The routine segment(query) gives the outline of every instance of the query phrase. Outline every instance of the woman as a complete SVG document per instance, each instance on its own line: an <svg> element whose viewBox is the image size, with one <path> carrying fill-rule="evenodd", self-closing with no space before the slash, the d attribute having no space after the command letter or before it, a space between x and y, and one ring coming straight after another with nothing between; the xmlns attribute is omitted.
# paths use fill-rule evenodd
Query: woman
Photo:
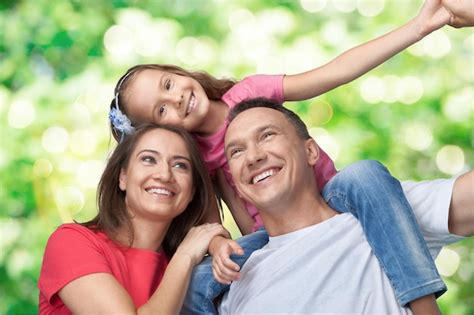
<svg viewBox="0 0 474 315"><path fill-rule="evenodd" d="M99 214L92 220L82 224L63 224L51 236L46 247L39 281L40 295L39 314L90 314L95 313L122 314L126 313L151 314L171 314L179 312L189 281L192 268L201 261L208 248L209 242L215 235L226 235L227 231L219 224L206 224L194 227L205 219L206 210L215 202L209 177L193 140L185 131L172 127L148 124L143 126L119 143L109 160L99 183L98 192Z"/></svg>

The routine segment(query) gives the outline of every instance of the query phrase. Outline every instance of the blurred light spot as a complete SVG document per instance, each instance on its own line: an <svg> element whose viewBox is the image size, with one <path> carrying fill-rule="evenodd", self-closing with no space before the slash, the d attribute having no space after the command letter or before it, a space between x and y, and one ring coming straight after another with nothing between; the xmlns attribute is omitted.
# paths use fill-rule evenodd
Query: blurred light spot
<svg viewBox="0 0 474 315"><path fill-rule="evenodd" d="M300 0L301 7L305 10L311 13L315 13L320 11L324 9L327 3L327 0Z"/></svg>
<svg viewBox="0 0 474 315"><path fill-rule="evenodd" d="M210 45L203 40L192 37L185 37L178 42L176 49L176 55L179 60L183 63L190 65L200 65L210 63L214 58L214 51Z"/></svg>
<svg viewBox="0 0 474 315"><path fill-rule="evenodd" d="M358 0L357 3L357 9L360 14L366 17L373 17L379 14L383 11L385 5L385 1L383 0Z"/></svg>
<svg viewBox="0 0 474 315"><path fill-rule="evenodd" d="M87 127L90 125L91 121L90 113L88 108L83 104L78 102L75 102L71 107L71 120L73 120L76 126L83 127ZM96 100L97 98L98 92L97 94L96 92Z"/></svg>
<svg viewBox="0 0 474 315"><path fill-rule="evenodd" d="M42 139L42 145L45 150L51 153L62 153L67 149L69 138L68 132L64 128L55 126L56 127L51 127L46 130L43 134Z"/></svg>
<svg viewBox="0 0 474 315"><path fill-rule="evenodd" d="M415 150L422 151L426 149L432 144L433 138L431 130L425 125L421 123L411 123L403 126L404 139L407 146Z"/></svg>
<svg viewBox="0 0 474 315"><path fill-rule="evenodd" d="M344 13L348 13L352 12L356 9L357 5L357 3L356 1L338 0L332 0L332 3L335 9L339 11Z"/></svg>
<svg viewBox="0 0 474 315"><path fill-rule="evenodd" d="M80 130L74 131L71 135L70 148L73 153L80 156L86 156L90 155L94 153L97 145L97 136L92 131L88 130Z"/></svg>
<svg viewBox="0 0 474 315"><path fill-rule="evenodd" d="M96 188L99 182L102 173L105 167L103 163L104 162L91 160L80 164L80 165L77 169L76 176L79 182L82 187L91 188Z"/></svg>
<svg viewBox="0 0 474 315"><path fill-rule="evenodd" d="M9 99L10 95L10 91L2 85L0 83L0 114L4 114L3 113L6 108L8 99Z"/></svg>
<svg viewBox="0 0 474 315"><path fill-rule="evenodd" d="M449 277L455 274L459 267L460 261L459 254L455 251L449 248L443 247L440 252L436 260L436 265L439 271L442 276Z"/></svg>
<svg viewBox="0 0 474 315"><path fill-rule="evenodd" d="M35 109L32 103L27 100L17 99L19 100L14 100L11 104L8 115L8 122L10 127L20 129L24 128L28 126L32 123L35 118Z"/></svg>
<svg viewBox="0 0 474 315"><path fill-rule="evenodd" d="M423 95L424 91L423 85L421 81L417 78L412 76L408 76L398 80L396 89L397 99L402 103L408 105L416 103Z"/></svg>
<svg viewBox="0 0 474 315"><path fill-rule="evenodd" d="M27 271L32 268L33 268L35 260L32 253L24 249L19 248L13 251L10 256L7 262L7 269L8 274L14 278L19 277L23 272Z"/></svg>
<svg viewBox="0 0 474 315"><path fill-rule="evenodd" d="M377 77L370 76L363 80L360 86L360 92L363 99L369 103L373 103L372 104L380 102L384 96L385 92L385 86L383 80Z"/></svg>
<svg viewBox="0 0 474 315"><path fill-rule="evenodd" d="M228 20L229 27L232 31L237 32L247 25L254 25L255 23L255 17L250 11L243 9L239 9L232 12L229 17L229 22Z"/></svg>
<svg viewBox="0 0 474 315"><path fill-rule="evenodd" d="M398 77L394 75L388 75L383 77L383 83L385 87L384 92L385 92L383 96L383 101L389 103L393 103L397 101L397 88L399 81L399 77Z"/></svg>
<svg viewBox="0 0 474 315"><path fill-rule="evenodd" d="M461 148L457 146L453 145L446 145L439 150L436 157L436 162L438 169L445 173L450 175L454 175L460 172L463 168L465 159L464 154Z"/></svg>
<svg viewBox="0 0 474 315"><path fill-rule="evenodd" d="M306 116L310 125L313 126L321 126L329 122L333 115L333 110L331 106L327 101L321 100L314 100L309 106L309 111Z"/></svg>
<svg viewBox="0 0 474 315"><path fill-rule="evenodd" d="M320 147L335 161L338 159L340 151L340 147L336 140L324 129L322 128L310 128L309 131L310 134L315 140Z"/></svg>
<svg viewBox="0 0 474 315"><path fill-rule="evenodd" d="M349 39L347 32L345 23L338 19L336 19L326 23L325 23L319 32L326 42L338 47L344 43L347 43Z"/></svg>
<svg viewBox="0 0 474 315"><path fill-rule="evenodd" d="M8 247L16 243L17 240L21 234L21 225L16 220L12 219L2 219L0 222L0 262L3 266L5 258L5 254Z"/></svg>
<svg viewBox="0 0 474 315"><path fill-rule="evenodd" d="M135 43L135 50L138 54L142 56L149 57L157 56L160 51L161 46L161 39L159 30L157 28L150 25L147 25L140 29L140 31L136 34Z"/></svg>
<svg viewBox="0 0 474 315"><path fill-rule="evenodd" d="M119 25L114 25L105 32L104 39L104 45L107 51L113 55L120 56L129 56L133 52L134 40L134 36L132 32L126 27Z"/></svg>
<svg viewBox="0 0 474 315"><path fill-rule="evenodd" d="M275 34L280 35L284 35L290 33L294 30L295 26L295 17L289 10L281 8L269 9L263 11L258 15L256 24L262 26L265 31L265 33L273 35Z"/></svg>
<svg viewBox="0 0 474 315"><path fill-rule="evenodd" d="M432 33L425 37L422 41L424 55L426 55L436 59L440 58L448 54L451 50L451 44L449 38L443 30L439 30Z"/></svg>
<svg viewBox="0 0 474 315"><path fill-rule="evenodd" d="M314 40L310 36L305 36L300 38L294 42L292 46L288 47L283 56L285 65L285 73L294 73L303 72L316 67L324 62L325 56L323 52Z"/></svg>
<svg viewBox="0 0 474 315"><path fill-rule="evenodd" d="M443 114L451 120L458 122L473 120L472 119L474 112L474 88L468 87L459 92L449 95L447 99L443 104Z"/></svg>
<svg viewBox="0 0 474 315"><path fill-rule="evenodd" d="M78 189L74 187L62 187L55 190L55 194L54 198L57 206L61 213L66 214L73 215L79 212L83 208L84 204L84 197L82 192ZM63 220L65 215L62 215Z"/></svg>
<svg viewBox="0 0 474 315"><path fill-rule="evenodd" d="M46 159L39 159L35 161L33 169L34 174L36 177L40 177L45 178L52 174L53 167L50 161Z"/></svg>

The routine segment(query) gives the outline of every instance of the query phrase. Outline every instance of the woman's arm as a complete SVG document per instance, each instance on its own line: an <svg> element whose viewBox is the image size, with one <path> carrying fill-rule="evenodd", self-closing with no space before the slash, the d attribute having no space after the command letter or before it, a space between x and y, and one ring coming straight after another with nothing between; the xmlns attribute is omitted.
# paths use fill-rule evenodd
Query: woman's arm
<svg viewBox="0 0 474 315"><path fill-rule="evenodd" d="M137 310L129 294L111 274L103 273L90 274L76 279L70 282L59 291L59 296L71 312L75 314L179 314L187 289L191 273L194 266L199 263L206 252L210 241L215 235L225 235L227 231L219 224L205 224L198 227L192 228L178 248L174 256L170 261L159 286L147 302Z"/></svg>
<svg viewBox="0 0 474 315"><path fill-rule="evenodd" d="M315 69L299 74L285 76L283 85L285 100L290 101L305 100L320 95L346 83L350 82L366 73L387 60L399 52L420 40L430 33L445 25L450 19L450 15L446 9L441 5L440 0L426 0L420 12L416 17L399 28L389 33L351 49L343 53L328 63Z"/></svg>

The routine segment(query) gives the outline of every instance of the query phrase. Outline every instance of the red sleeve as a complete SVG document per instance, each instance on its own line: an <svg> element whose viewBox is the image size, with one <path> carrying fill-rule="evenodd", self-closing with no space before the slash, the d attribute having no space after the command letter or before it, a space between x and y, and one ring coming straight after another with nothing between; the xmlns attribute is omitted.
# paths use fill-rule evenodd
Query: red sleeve
<svg viewBox="0 0 474 315"><path fill-rule="evenodd" d="M100 272L111 273L111 270L105 258L102 244L94 232L78 224L65 224L58 228L50 237L47 243L43 259L38 285L41 292L47 299L49 303L53 303L52 298L68 283L82 276Z"/></svg>

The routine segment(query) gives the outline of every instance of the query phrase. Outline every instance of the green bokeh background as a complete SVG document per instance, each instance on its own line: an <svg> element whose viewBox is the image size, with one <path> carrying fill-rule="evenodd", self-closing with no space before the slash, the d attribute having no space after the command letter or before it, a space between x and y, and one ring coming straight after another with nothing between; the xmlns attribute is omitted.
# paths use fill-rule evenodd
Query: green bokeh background
<svg viewBox="0 0 474 315"><path fill-rule="evenodd" d="M205 70L216 76L240 79L251 73L295 73L321 65L345 50L394 28L413 17L421 5L421 1L396 0L347 1L181 0L108 1L102 0L66 1L60 0L2 1L0 5L0 118L1 134L0 169L0 314L33 314L37 312L37 280L47 236L61 223L92 218L95 212L95 188L107 156L114 144L109 135L107 113L116 80L129 67L137 63L173 63L187 68ZM289 104L312 127L311 132L335 160L338 169L356 160L371 158L384 162L398 179L423 180L455 176L471 169L474 163L474 108L474 33L472 28L459 30L446 27L361 78L313 100ZM466 239L442 252L437 263L450 290L438 300L444 314L474 314L474 239ZM235 236L239 235L233 224L226 221Z"/></svg>

